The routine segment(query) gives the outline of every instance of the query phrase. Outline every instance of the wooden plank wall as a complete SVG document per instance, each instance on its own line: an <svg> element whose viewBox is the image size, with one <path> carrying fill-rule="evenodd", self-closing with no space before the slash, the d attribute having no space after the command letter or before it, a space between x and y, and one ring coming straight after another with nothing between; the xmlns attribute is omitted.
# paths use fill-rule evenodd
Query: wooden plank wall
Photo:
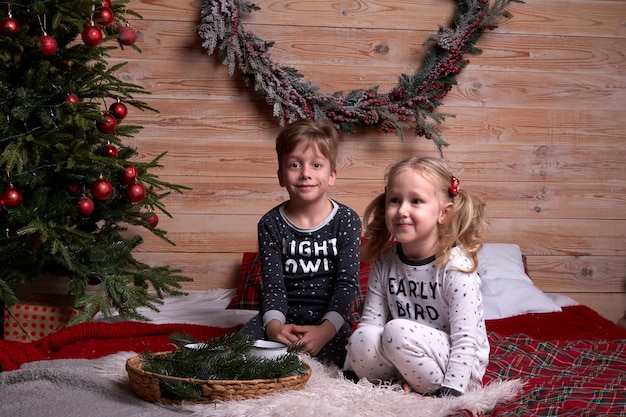
<svg viewBox="0 0 626 417"><path fill-rule="evenodd" d="M626 307L626 177L625 157L626 49L626 1L576 0L527 0L510 8L512 16L478 42L484 54L473 57L459 78L459 85L448 94L441 111L456 115L442 125L444 139L451 143L444 156L464 186L487 201L490 227L487 241L518 243L528 258L530 275L543 291L565 293L613 320L621 318ZM132 111L127 120L145 127L131 142L145 160L167 150L159 176L165 180L194 187L192 191L169 197L165 203L173 218L161 215L160 225L176 243L174 247L148 235L136 256L145 262L179 267L195 281L185 286L190 290L235 287L242 252L256 250L256 223L263 213L283 200L286 194L277 184L273 142L279 127L268 106L214 57L208 57L193 29L199 23L201 0L133 0L128 6L142 14L144 19L132 23L140 32L141 55L130 49L113 53L111 62L128 61L117 76L141 85L153 94L142 98L161 113ZM276 43L272 51L273 60L296 68L325 92L344 91L376 85L388 90L402 73L413 73L421 61L423 41L451 16L455 2L438 0L364 0L360 1L302 0L257 0L262 10L244 19L245 27ZM408 155L438 155L433 143L409 134L403 139L377 131L365 131L343 137L338 182L331 195L362 213L369 200L383 189L383 172L388 165Z"/></svg>

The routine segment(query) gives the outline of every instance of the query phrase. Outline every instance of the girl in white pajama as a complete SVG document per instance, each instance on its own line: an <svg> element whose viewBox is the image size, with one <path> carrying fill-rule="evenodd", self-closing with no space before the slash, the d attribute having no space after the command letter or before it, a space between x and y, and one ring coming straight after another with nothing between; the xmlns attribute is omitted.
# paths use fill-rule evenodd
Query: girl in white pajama
<svg viewBox="0 0 626 417"><path fill-rule="evenodd" d="M367 241L363 255L364 260L372 262L367 295L359 325L349 340L345 369L352 371L359 377L375 381L401 380L417 393L433 395L462 395L473 385L480 385L488 363L489 347L484 320L479 277L476 272L483 205L458 188L459 182L440 160L432 158L414 158L395 165L388 171L386 192L372 202L365 212ZM398 241L396 245L389 247L390 241Z"/></svg>

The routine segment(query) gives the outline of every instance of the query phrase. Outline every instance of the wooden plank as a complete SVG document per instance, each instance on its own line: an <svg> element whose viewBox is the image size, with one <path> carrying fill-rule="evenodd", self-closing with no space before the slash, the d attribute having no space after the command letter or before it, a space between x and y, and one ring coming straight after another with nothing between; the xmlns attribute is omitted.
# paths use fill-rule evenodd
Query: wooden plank
<svg viewBox="0 0 626 417"><path fill-rule="evenodd" d="M591 308L607 319L616 322L623 317L626 312L626 293L621 292L619 293L562 293L565 295L569 296L578 302Z"/></svg>
<svg viewBox="0 0 626 417"><path fill-rule="evenodd" d="M623 104L626 99L626 82L623 76L578 74L540 73L508 74L504 72L487 70L479 71L468 67L458 78L459 82L457 87L450 92L446 98L446 104L453 105L511 108L553 108L579 110L583 110L595 107L611 107Z"/></svg>
<svg viewBox="0 0 626 417"><path fill-rule="evenodd" d="M200 11L205 0L130 0L127 7L141 14L144 20L158 20L184 22L199 22L200 18Z"/></svg>
<svg viewBox="0 0 626 417"><path fill-rule="evenodd" d="M343 35L342 48L335 53L317 45L325 45L327 37L342 38L334 33L320 33L317 43L314 36L310 47L304 48L296 44L302 37L302 29L290 36L287 31L285 40L275 46L279 63L281 56L288 58L283 64L292 65L303 64L302 73L321 87L323 91L347 90L378 85L384 90L394 86L400 72L393 68L397 66L404 71L419 62L420 42L415 41L405 33L399 38L396 31L380 36L393 37L391 41L387 39L362 39L361 32L353 36L355 42L362 42L366 45L374 45L369 49L379 50L381 44L386 46L381 49L390 51L381 56L369 50L361 51L357 45L352 46ZM486 52L483 56L472 58L472 64L463 74L489 69L504 69L508 75L516 71L548 71L552 72L583 73L585 81L591 72L614 72L624 68L619 39L611 40L592 38L570 38L562 37L551 39L544 36L529 39L525 36L511 39L491 39L482 45ZM190 73L186 60L188 56L208 60L197 42L180 41L186 38L185 34L191 34L194 26L190 24L182 29L177 21L170 31L160 23L151 23L161 31L155 34L148 28L140 45L144 48L154 45L153 50L147 49L148 55L186 66L185 73ZM376 80L363 80L357 85L349 84L350 80L355 80L353 66L361 67L367 65L369 75ZM145 62L145 54L141 56L125 51L113 53L124 60L133 58ZM172 39L182 49L169 51L163 39ZM525 63L518 69L502 56L522 57L516 61ZM561 89L573 94L575 98L584 93L584 86L578 91L565 85ZM318 61L318 65L308 65L297 60L298 55L307 57L311 61ZM474 94L476 85L486 85L483 81L473 78L469 81ZM187 84L196 90L197 84L187 78L181 82L178 77L172 77L180 83ZM408 46L410 52L415 52L418 56L406 63L406 50ZM583 59L580 67L576 68L576 60L572 59L574 52ZM505 91L499 97L519 96L513 92ZM551 83L531 81L533 85L543 86ZM599 96L610 95L610 91L600 91ZM274 30L284 32L285 27L277 26ZM155 70L162 65L146 64ZM155 76L158 81L169 77ZM569 83L578 84L573 76ZM614 85L609 79L602 84ZM531 97L532 104L541 101ZM285 50L280 45L293 45ZM510 49L501 51L502 44ZM536 49L530 51L528 45L533 45ZM527 72L519 74L525 80ZM490 49L491 45L497 48L494 52ZM347 55L346 49L355 51ZM546 103L546 107L551 107L552 103ZM326 80L333 80L331 86ZM488 74L486 78L491 79L492 75ZM467 92L461 96L469 97ZM378 63L371 60L383 60ZM490 96L489 103L494 104ZM317 54L311 51L320 50ZM355 57L351 62L350 56ZM563 78L559 75L556 80Z"/></svg>
<svg viewBox="0 0 626 417"><path fill-rule="evenodd" d="M433 33L426 31L375 29L370 27L354 29L342 27L332 28L318 28L312 32L310 27L261 26L264 38L275 42L270 51L272 59L281 65L297 67L303 65L326 67L366 67L394 73L414 72L424 57L424 40ZM473 68L512 71L624 74L623 39L601 37L551 36L526 34L486 33L476 45L482 50L482 54L466 56ZM139 21L134 25L141 34L137 44L142 50L141 55L130 49L117 49L110 52L111 57L121 60L143 60L167 61L158 65L178 64L184 66L197 65L206 60L220 62L218 55L208 56L202 45L202 39L195 32L195 22L184 23L173 21ZM327 43L329 38L340 44L328 49ZM256 30L260 26L250 25L249 30Z"/></svg>
<svg viewBox="0 0 626 417"><path fill-rule="evenodd" d="M625 278L626 262L623 257L615 256L551 256L532 255L527 255L529 274L535 285L543 291L553 293L564 292L571 293L617 293L621 292ZM135 254L136 259L151 265L166 265L182 270L182 274L194 278L194 283L185 283L184 287L188 289L229 288L236 286L240 279L239 272L242 257L242 253L196 253L162 252L145 252L138 250Z"/></svg>
<svg viewBox="0 0 626 417"><path fill-rule="evenodd" d="M549 255L590 256L626 256L626 247L622 244L626 233L626 220L596 220L588 219L574 227L570 219L517 219L495 218L490 220L489 230L485 237L485 241L511 243L519 243L525 253ZM138 233L144 237L145 242L141 247L141 251L159 252L239 252L256 250L256 227L260 215L202 215L176 214L173 219L165 217L159 221L159 226L168 232L168 237L175 242L176 246L167 244L143 229L129 228L129 234Z"/></svg>
<svg viewBox="0 0 626 417"><path fill-rule="evenodd" d="M493 181L498 178L505 178L509 181L543 181L552 187L564 181L583 183L605 182L617 185L623 184L624 173L626 168L623 163L625 151L622 146L605 146L601 155L596 147L564 147L537 145L481 145L478 149L474 143L457 143L445 150L445 159L452 169L460 175L475 180ZM178 146L171 139L179 137L173 129L169 135L166 128L154 131L159 137L148 141L128 140L126 144L137 148L140 160L149 160L164 151L168 152L162 163L167 168L167 172L182 175L235 176L249 177L249 171L240 169L247 164L253 164L259 176L274 177L276 169L273 141L256 141L252 138L244 138L227 142L213 139L192 139L184 141L185 146ZM345 142L340 146L341 158L338 165L339 174L344 178L373 179L382 178L385 168L409 155L424 155L439 156L431 142L413 142L396 140L395 142L383 143L368 142L364 143ZM594 175L589 175L588 168L595 160ZM151 129L158 128L154 124Z"/></svg>
<svg viewBox="0 0 626 417"><path fill-rule="evenodd" d="M446 23L451 14L453 3L434 0L424 0L417 2L410 0L375 0L355 2L337 2L332 0L299 1L287 0L267 0L254 2L263 9L243 18L245 23L271 22L278 26L361 27L387 27L391 29L416 29L420 27L434 27L432 23ZM499 32L518 33L528 32L549 35L559 35L596 36L609 34L616 37L626 37L621 18L626 12L626 6L621 1L570 1L548 2L544 0L526 0L524 4L512 4L510 8L511 17L500 23ZM200 8L203 2L196 0L181 2L177 0L132 0L128 7L141 13L145 20L154 20L198 22Z"/></svg>
<svg viewBox="0 0 626 417"><path fill-rule="evenodd" d="M603 1L585 0L580 1L574 0L561 1L525 0L524 4L516 4L511 6L510 10L512 17L495 30L499 32L504 31L508 33L523 33L528 32L539 34L559 36L563 35L613 37L626 38L626 29L623 24L623 17L626 12L626 6L625 2L607 0Z"/></svg>
<svg viewBox="0 0 626 417"><path fill-rule="evenodd" d="M453 114L441 126L443 137L454 146L460 141L470 140L476 144L498 144L521 145L533 144L563 147L574 146L578 147L619 146L623 144L623 113L622 108L565 110L561 109L511 109L452 106L445 103L439 112ZM205 90L185 89L182 80L177 89L187 91L187 99L172 98L166 83L158 84L154 81L158 91L153 95L141 98L151 106L159 110L160 114L141 112L131 108L125 123L142 125L144 129L135 137L139 139L176 137L179 142L186 142L212 139L222 141L239 140L244 136L253 137L257 140L266 140L272 143L279 129L279 121L271 116L271 107L261 102L259 97L244 94L251 91L244 89L239 93L244 97L258 102L226 100L236 91L227 92L217 104L205 104L189 97L200 96ZM377 130L363 130L356 135L344 134L343 142L399 142L400 138L394 134L385 134ZM406 133L405 143L424 142L432 149L432 143L413 136L410 131ZM171 92L176 91L177 87L171 84ZM204 95L206 101L214 98ZM227 78L224 83L230 84Z"/></svg>
<svg viewBox="0 0 626 417"><path fill-rule="evenodd" d="M357 28L341 27L328 27L311 29L311 27L275 25L252 25L246 27L265 39L274 43L270 51L273 60L283 65L295 66L316 64L320 67L366 67L379 67L383 70L397 72L414 72L424 56L424 42L434 30L403 30L365 26ZM472 67L513 71L587 73L624 73L623 39L602 37L586 37L568 35L561 33L557 36L534 35L529 33L516 34L487 32L481 38L477 46L483 51L479 56L467 56ZM142 34L137 42L143 53L139 54L129 49L111 51L111 57L123 60L144 60L146 56L153 60L166 61L171 63L181 62L187 65L208 59L218 62L218 56L207 57L201 38L195 31L196 22L162 21L135 21L133 25ZM333 39L337 45L332 48L328 48L328 39Z"/></svg>
<svg viewBox="0 0 626 417"><path fill-rule="evenodd" d="M424 0L417 4L411 1L403 0L374 0L364 1L359 4L338 4L329 0L303 1L291 1L261 0L254 3L261 7L261 11L243 15L244 24L259 22L274 22L281 25L345 26L347 24L353 27L369 27L384 24L391 28L396 27L406 27L407 24L432 25L433 30L437 28L437 23L445 24L451 16L454 3L435 0ZM143 15L144 20L172 20L184 22L195 22L199 20L200 10L204 2L197 0L186 3L172 0L132 0L127 6ZM419 15L419 19L414 18Z"/></svg>
<svg viewBox="0 0 626 417"><path fill-rule="evenodd" d="M282 65L297 67L316 64L321 68L348 67L357 67L356 71L363 67L383 67L387 72L397 68L401 72L414 73L425 56L424 41L431 33L426 32L387 30L331 28L311 32L309 27L272 27L263 29L264 38L276 42L271 50L272 59ZM589 38L570 36L557 37L487 33L482 37L477 45L483 52L479 55L466 55L471 67L482 71L487 70L547 72L624 74L623 39ZM337 47L329 48L323 46L329 38L337 40ZM312 70L307 76L313 75Z"/></svg>
<svg viewBox="0 0 626 417"><path fill-rule="evenodd" d="M626 259L618 256L541 256L527 255L527 261L529 274L536 286L547 292L566 292L570 293L583 292L613 293L622 291L624 282L626 278Z"/></svg>
<svg viewBox="0 0 626 417"><path fill-rule="evenodd" d="M446 97L446 105L450 106L549 109L586 110L603 107L618 108L626 99L626 83L623 76L613 74L522 72L487 70L469 66L458 77L458 86L450 91ZM164 73L165 68L156 63L147 62L123 68L115 73L120 79L141 85L148 91L158 94L167 94L171 97L189 98L186 94L199 98L205 98L209 95L215 95L214 99L236 96L247 89L238 78L225 78L226 68L220 68L216 73L206 70L207 66L217 65L208 58L206 63L198 63L199 67L189 66L185 72L190 74L182 81L179 73ZM395 86L402 71L391 69L386 71L386 79L381 79L383 72L376 73L377 81L371 82L355 76L354 67L331 67L303 65L299 68L302 75L315 74L314 78L309 80L324 92L347 91L379 85L382 91L387 91ZM218 78L215 83L211 82L212 74L217 74ZM240 99L250 99L248 95Z"/></svg>
<svg viewBox="0 0 626 417"><path fill-rule="evenodd" d="M186 282L181 284L183 289L187 291L199 291L220 288L234 288L240 280L240 270L243 253L176 253L166 252L162 253L154 252L142 252L138 251L134 253L136 259L149 265L158 266L167 265L173 268L181 270L182 275L192 278L194 282Z"/></svg>
<svg viewBox="0 0 626 417"><path fill-rule="evenodd" d="M462 187L483 200L487 205L487 217L492 218L532 218L605 219L626 217L626 186L618 186L610 184L593 184L568 181L552 184L541 182L482 181L462 178ZM280 187L276 177L229 177L181 176L159 175L160 180L183 184L193 189L179 194L175 192L163 200L169 212L179 214L235 214L260 215L289 198L285 189ZM353 208L362 214L367 204L384 189L383 175L378 179L366 179L344 178L340 171L336 185L330 190L329 196Z"/></svg>

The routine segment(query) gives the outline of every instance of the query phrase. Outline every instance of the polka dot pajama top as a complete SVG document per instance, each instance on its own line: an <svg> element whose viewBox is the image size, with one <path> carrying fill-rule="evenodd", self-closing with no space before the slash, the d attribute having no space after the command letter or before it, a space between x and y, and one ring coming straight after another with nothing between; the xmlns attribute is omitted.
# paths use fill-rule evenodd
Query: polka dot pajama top
<svg viewBox="0 0 626 417"><path fill-rule="evenodd" d="M359 376L374 379L402 378L420 393L429 393L445 387L464 393L469 385L480 383L488 364L489 346L484 320L479 277L476 272L466 273L459 271L458 267L466 268L473 263L458 246L453 249L450 260L444 268L434 266L434 257L418 261L410 260L403 255L400 244L384 252L372 265L368 285L368 291L360 324L350 339L346 368L351 369Z"/></svg>

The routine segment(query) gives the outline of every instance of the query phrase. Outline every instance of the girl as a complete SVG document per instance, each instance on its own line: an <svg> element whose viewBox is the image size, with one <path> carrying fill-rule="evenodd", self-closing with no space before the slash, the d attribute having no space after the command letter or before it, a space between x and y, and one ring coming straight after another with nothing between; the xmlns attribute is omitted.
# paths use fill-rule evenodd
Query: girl
<svg viewBox="0 0 626 417"><path fill-rule="evenodd" d="M374 380L402 379L412 389L420 394L461 396L472 385L480 385L488 363L489 347L484 320L479 277L476 272L484 205L459 188L459 182L441 160L433 158L412 158L393 165L386 175L387 185L384 193L372 201L365 211L365 236L369 238L362 255L363 261L372 263L362 318L347 347L346 369L351 370L359 377Z"/></svg>

